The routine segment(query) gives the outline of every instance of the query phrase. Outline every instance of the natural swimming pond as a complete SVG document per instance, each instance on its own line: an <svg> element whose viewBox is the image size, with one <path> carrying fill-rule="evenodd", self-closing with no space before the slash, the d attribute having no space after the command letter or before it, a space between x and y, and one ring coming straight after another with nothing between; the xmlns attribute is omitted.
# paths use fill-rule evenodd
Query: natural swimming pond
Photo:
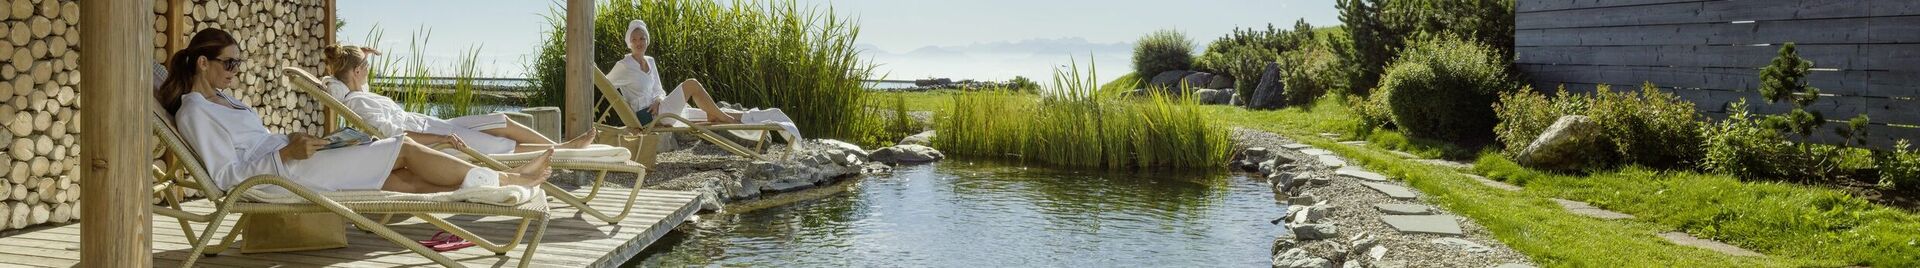
<svg viewBox="0 0 1920 268"><path fill-rule="evenodd" d="M1270 244L1284 230L1267 222L1284 213L1270 190L1259 181L1240 175L1139 175L1067 171L954 161L937 164L903 167L892 173L847 182L843 191L821 198L736 213L705 215L695 231L672 233L626 266L638 266L917 267L1270 267Z"/></svg>

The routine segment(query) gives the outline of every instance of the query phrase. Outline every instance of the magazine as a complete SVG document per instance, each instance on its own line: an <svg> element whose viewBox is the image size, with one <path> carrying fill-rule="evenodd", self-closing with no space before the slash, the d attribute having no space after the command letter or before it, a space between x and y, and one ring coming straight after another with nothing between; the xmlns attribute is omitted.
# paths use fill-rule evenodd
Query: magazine
<svg viewBox="0 0 1920 268"><path fill-rule="evenodd" d="M341 129L324 137L328 143L318 150L326 150L352 146L368 144L376 140L369 135L356 129L350 127Z"/></svg>

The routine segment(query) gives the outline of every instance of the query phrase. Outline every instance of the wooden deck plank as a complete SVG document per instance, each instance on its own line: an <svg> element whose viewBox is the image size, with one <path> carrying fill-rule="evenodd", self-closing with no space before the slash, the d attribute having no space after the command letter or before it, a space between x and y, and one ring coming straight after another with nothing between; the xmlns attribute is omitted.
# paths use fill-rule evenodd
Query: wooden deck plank
<svg viewBox="0 0 1920 268"><path fill-rule="evenodd" d="M531 267L614 267L620 265L698 211L698 194L678 191L640 190L633 212L617 225L608 225L556 200L550 200L549 225ZM435 267L432 262L374 234L349 228L347 233L350 245L343 249L281 253L240 254L237 247L210 258L201 258L195 265L205 267L323 266L360 267ZM0 267L68 267L78 263L78 225L71 224L0 237ZM189 251L186 234L172 217L156 216L152 227L155 266L161 267L176 266L186 258ZM518 218L433 214L495 242L512 238L520 222ZM479 267L513 267L528 245L522 243L501 257L478 247L443 253L465 265ZM425 239L440 230L412 216L387 226L412 239ZM623 189L604 189L588 205L609 213L618 213L629 192ZM197 201L182 205L184 210L196 213L205 213L213 210L210 203ZM230 215L212 239L218 239L234 227L238 215ZM194 224L195 231L205 230L204 224ZM577 195L586 195L585 188L572 191Z"/></svg>

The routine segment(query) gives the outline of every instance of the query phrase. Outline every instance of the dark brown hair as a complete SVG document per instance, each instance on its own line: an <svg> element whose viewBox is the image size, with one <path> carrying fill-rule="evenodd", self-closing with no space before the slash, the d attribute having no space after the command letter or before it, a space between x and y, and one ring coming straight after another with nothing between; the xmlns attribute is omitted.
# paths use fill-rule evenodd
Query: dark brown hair
<svg viewBox="0 0 1920 268"><path fill-rule="evenodd" d="M335 44L326 47L324 53L325 75L331 76L344 82L349 72L357 68L367 65L368 63L367 55L363 52L361 47Z"/></svg>
<svg viewBox="0 0 1920 268"><path fill-rule="evenodd" d="M154 93L155 97L168 112L177 112L181 102L181 96L192 91L193 81L200 74L196 64L197 60L203 58L210 60L217 58L226 47L238 45L237 40L224 30L209 28L196 32L191 39L186 48L176 52L170 57L168 65L169 73Z"/></svg>

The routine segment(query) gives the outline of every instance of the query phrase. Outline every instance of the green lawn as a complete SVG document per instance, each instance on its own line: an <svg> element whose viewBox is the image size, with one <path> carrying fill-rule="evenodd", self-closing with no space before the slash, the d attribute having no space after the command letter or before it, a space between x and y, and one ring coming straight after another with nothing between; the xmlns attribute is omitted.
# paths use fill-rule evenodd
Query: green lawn
<svg viewBox="0 0 1920 268"><path fill-rule="evenodd" d="M1214 116L1229 125L1269 131L1336 152L1370 169L1399 178L1430 196L1427 200L1487 227L1497 238L1547 267L1665 266L1670 267L1778 267L1867 265L1881 267L1913 267L1920 262L1920 216L1856 199L1834 189L1775 183L1743 182L1727 176L1678 172L1665 173L1632 168L1581 176L1547 174L1520 167L1495 154L1482 154L1473 171L1463 171L1397 158L1386 148L1395 148L1428 157L1447 155L1457 158L1464 150L1407 138L1393 132L1366 133L1355 127L1360 121L1336 100L1323 100L1311 109L1294 108L1276 111L1252 111L1226 106L1213 107ZM1737 245L1769 255L1763 258L1733 257L1702 249L1671 244L1655 234L1680 231ZM1568 213L1548 198L1558 198L1589 202L1596 206L1638 216L1629 220L1600 220ZM950 97L937 93L887 93L882 96L901 95L908 99L909 109L943 111ZM1484 186L1458 172L1474 172L1525 186L1524 191L1510 192ZM1374 144L1367 147L1346 146L1316 134L1325 132L1367 137Z"/></svg>

